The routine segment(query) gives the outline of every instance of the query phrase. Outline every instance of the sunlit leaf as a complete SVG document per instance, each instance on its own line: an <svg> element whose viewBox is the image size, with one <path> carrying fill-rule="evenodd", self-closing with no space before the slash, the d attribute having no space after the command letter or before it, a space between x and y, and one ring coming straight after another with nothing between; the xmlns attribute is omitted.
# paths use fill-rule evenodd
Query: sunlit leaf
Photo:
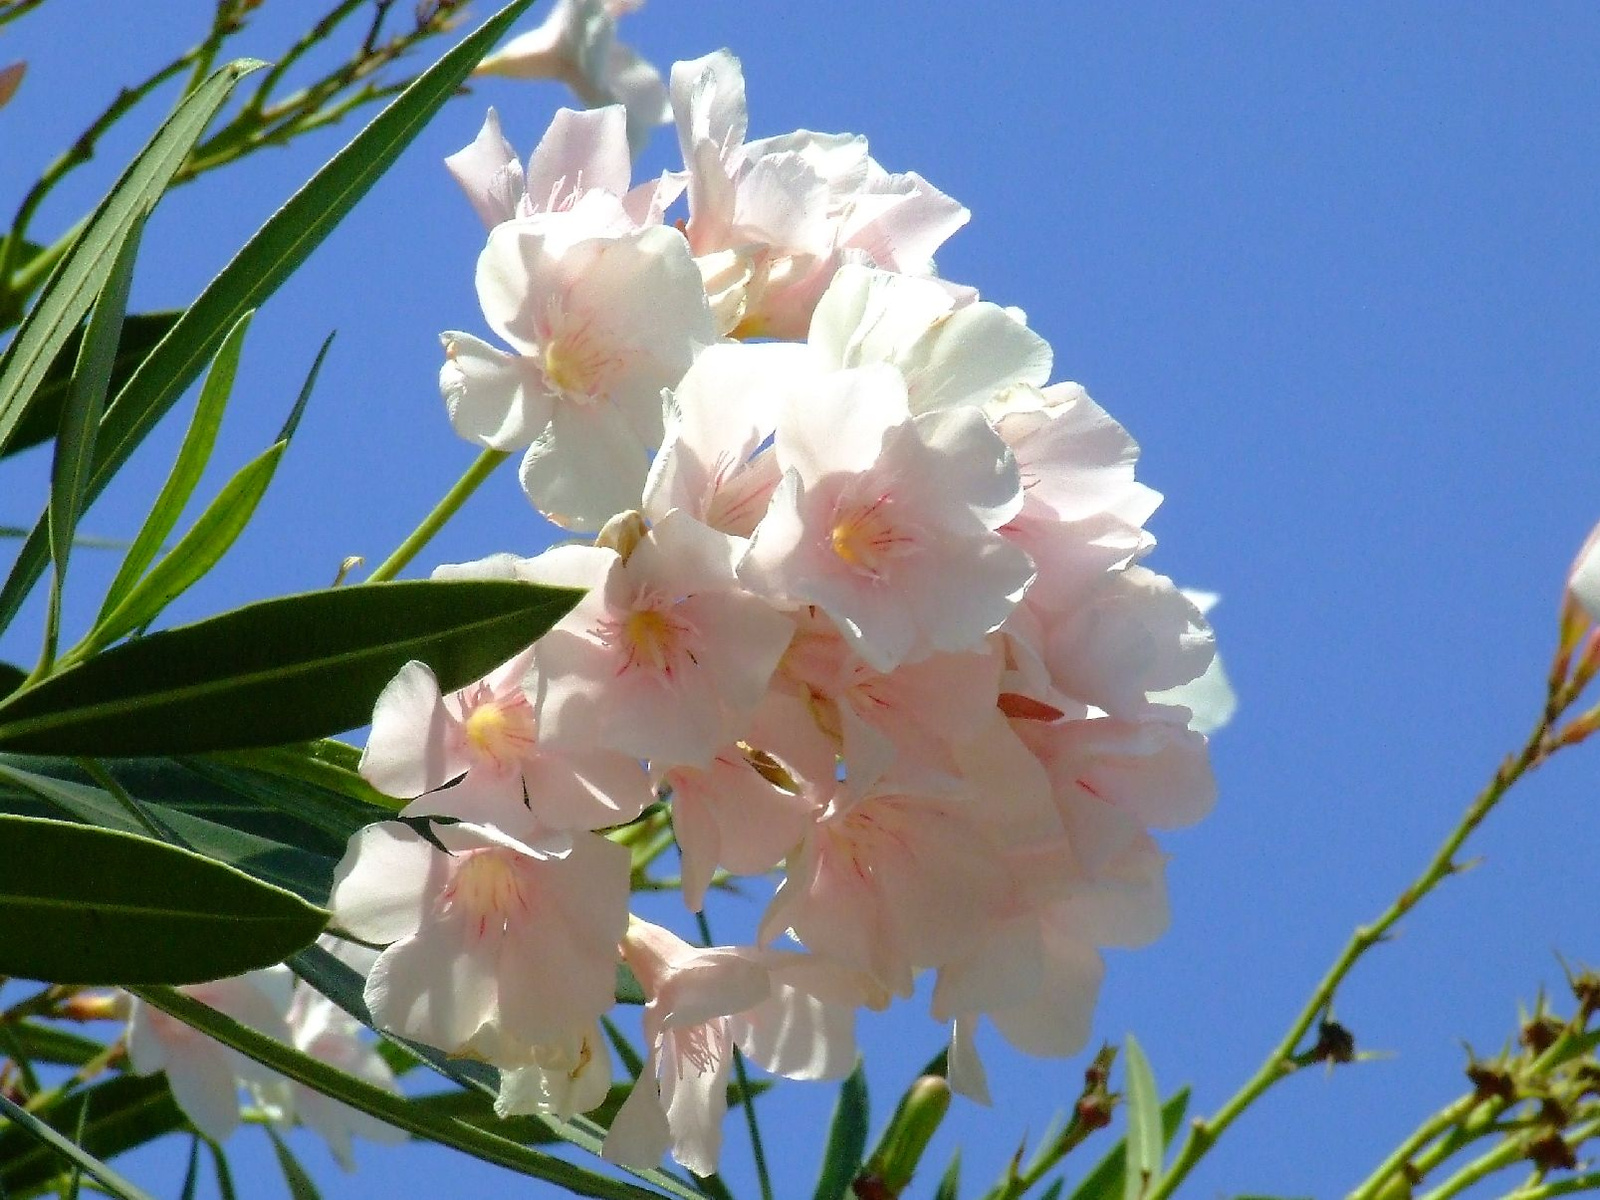
<svg viewBox="0 0 1600 1200"><path fill-rule="evenodd" d="M477 680L533 642L573 606L581 593L515 581L403 581L319 591L259 602L198 623L148 635L112 648L14 694L0 704L0 748L31 753L108 756L185 753L286 743L325 736L366 723L378 694L408 660L426 662L447 692Z"/></svg>
<svg viewBox="0 0 1600 1200"><path fill-rule="evenodd" d="M92 1176L107 1193L122 1200L154 1200L150 1195L131 1183L59 1131L0 1092L0 1115L16 1125L21 1131L35 1138L72 1166Z"/></svg>
<svg viewBox="0 0 1600 1200"><path fill-rule="evenodd" d="M0 358L0 449L10 443L11 435L54 360L104 286L123 243L133 226L148 214L217 111L241 78L263 65L248 59L225 65L191 93L181 103L107 193L64 258L47 279L36 302Z"/></svg>
<svg viewBox="0 0 1600 1200"><path fill-rule="evenodd" d="M6 847L6 871L0 875L0 975L76 984L191 983L237 974L277 962L314 939L328 915L296 896L195 853L134 835L60 821L0 814L0 844Z"/></svg>
<svg viewBox="0 0 1600 1200"><path fill-rule="evenodd" d="M172 988L141 986L129 989L146 1002L294 1080L416 1136L435 1141L491 1163L564 1187L575 1194L615 1200L640 1200L660 1195L637 1185L613 1179L527 1147L465 1121L426 1112L411 1101L311 1057L254 1030ZM659 1172L640 1172L670 1194L690 1200L694 1194Z"/></svg>
<svg viewBox="0 0 1600 1200"><path fill-rule="evenodd" d="M228 333L217 352L197 400L196 408L172 468L108 589L96 625L101 625L149 566L176 525L208 463L236 375L245 335L254 312L246 311Z"/></svg>
<svg viewBox="0 0 1600 1200"><path fill-rule="evenodd" d="M1128 1122L1125 1151L1124 1200L1139 1200L1159 1178L1164 1156L1160 1103L1152 1070L1135 1037L1130 1033L1125 1040L1124 1053Z"/></svg>
<svg viewBox="0 0 1600 1200"><path fill-rule="evenodd" d="M94 499L212 357L224 336L246 312L259 307L331 232L400 155L532 0L513 0L419 76L278 210L211 282L108 407L98 439L96 468L89 484L88 500ZM0 594L0 630L9 625L49 561L42 519L24 544Z"/></svg>

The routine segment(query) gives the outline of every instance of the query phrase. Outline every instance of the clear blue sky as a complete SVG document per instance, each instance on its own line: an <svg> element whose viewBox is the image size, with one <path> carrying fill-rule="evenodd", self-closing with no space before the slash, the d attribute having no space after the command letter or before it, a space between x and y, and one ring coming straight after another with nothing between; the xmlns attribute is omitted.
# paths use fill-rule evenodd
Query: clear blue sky
<svg viewBox="0 0 1600 1200"><path fill-rule="evenodd" d="M886 167L919 171L974 212L939 259L943 273L1024 310L1056 349L1057 377L1078 380L1142 442L1141 478L1168 496L1154 520L1157 569L1225 596L1214 618L1242 708L1213 746L1222 799L1207 823L1168 839L1174 927L1153 949L1112 955L1096 1036L1137 1032L1164 1087L1192 1082L1200 1111L1214 1109L1257 1065L1356 922L1376 915L1424 862L1503 753L1520 743L1540 704L1561 579L1600 506L1600 253L1600 9L1582 3L1389 5L722 4L653 0L624 32L660 65L728 45L745 60L753 136L804 128L863 132ZM483 231L438 161L471 139L491 101L524 154L565 95L555 86L493 82L447 107L377 190L255 322L217 470L231 470L268 444L325 332L340 332L307 418L254 528L174 619L328 582L347 553L382 559L472 457L449 431L435 387L439 329L481 330L471 280ZM1483 867L1452 883L1362 966L1341 995L1337 1014L1382 1061L1293 1079L1234 1130L1185 1192L1332 1196L1363 1176L1416 1121L1462 1089L1460 1039L1492 1052L1540 985L1560 989L1556 955L1600 961L1594 841L1600 745L1571 751L1518 790L1473 843ZM0 206L6 208L115 90L167 56L207 19L209 4L53 0L0 35L0 61L30 60L23 92L0 116ZM223 172L170 198L152 223L133 296L140 307L182 304L352 128ZM935 1179L959 1131L973 1190L1076 1095L1084 1060L1033 1064L986 1038L995 1110L958 1104L930 1164ZM306 1157L338 1196L460 1195L477 1186L535 1187L426 1147L368 1151L347 1181L309 1141ZM545 534L508 474L494 479L437 544L428 563L538 548ZM808 1194L832 1089L794 1084L795 1108L767 1102L782 1195ZM942 1034L909 1007L862 1023L879 1114ZM181 429L172 429L84 523L95 534L130 535ZM56 230L97 194L158 114L156 108L42 218ZM236 50L271 58L317 5L269 0ZM0 524L31 522L44 492L38 456L0 483ZM243 1181L246 1197L281 1195L259 1135L247 1129L233 1144L261 1172ZM184 1166L176 1143L131 1168L152 1189L174 1194ZM0 643L0 656L31 661L33 627ZM748 1152L730 1124L727 1173L746 1179ZM660 132L644 167L676 164L670 132ZM76 613L96 598L86 569Z"/></svg>

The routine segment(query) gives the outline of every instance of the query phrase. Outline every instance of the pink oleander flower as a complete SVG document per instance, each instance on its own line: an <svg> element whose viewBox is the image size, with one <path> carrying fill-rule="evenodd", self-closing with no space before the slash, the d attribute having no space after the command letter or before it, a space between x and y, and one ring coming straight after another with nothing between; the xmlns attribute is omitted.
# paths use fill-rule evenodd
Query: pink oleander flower
<svg viewBox="0 0 1600 1200"><path fill-rule="evenodd" d="M774 448L785 476L738 567L742 583L779 603L817 606L836 623L858 655L882 673L937 651L974 651L1009 615L1035 574L1027 555L996 532L1023 504L1015 460L979 411L966 407L911 416L902 374L884 364L833 373L819 383L807 403L788 406L780 418Z"/></svg>
<svg viewBox="0 0 1600 1200"><path fill-rule="evenodd" d="M366 1034L365 1027L308 984L299 981L296 985L287 1015L292 1045L298 1050L373 1085L397 1094L401 1091L393 1073ZM381 1144L402 1144L408 1137L403 1131L304 1085L280 1079L279 1101L299 1122L323 1138L340 1167L348 1172L355 1169L352 1141L356 1136ZM369 972L377 952L325 936L318 941L364 976Z"/></svg>
<svg viewBox="0 0 1600 1200"><path fill-rule="evenodd" d="M834 624L814 608L797 613L797 632L779 665L767 707L768 751L802 764L838 755L852 791L865 791L890 770L903 784L928 784L937 790L960 777L954 748L975 735L994 715L1002 663L997 649L985 643L972 652L933 654L885 673L875 670L855 652ZM781 692L799 700L805 713L782 725L774 710ZM820 740L817 746L800 749L808 738Z"/></svg>
<svg viewBox="0 0 1600 1200"><path fill-rule="evenodd" d="M623 955L648 997L644 1020L648 1059L639 1079L612 1124L602 1150L606 1159L635 1167L654 1166L669 1149L675 1160L701 1177L715 1172L720 1151L728 1074L734 1046L761 1069L793 1079L830 1079L845 1075L855 1062L854 1007L867 999L870 990L848 972L808 956L741 947L693 947L663 928L634 918L623 945Z"/></svg>
<svg viewBox="0 0 1600 1200"><path fill-rule="evenodd" d="M689 182L688 237L714 299L720 329L739 337L802 338L817 302L835 272L845 261L862 261L891 270L929 273L932 251L967 220L967 211L915 175L891 176L868 156L866 140L855 135L824 135L803 131L748 143L744 81L738 60L725 50L694 61L674 64L671 82L672 105Z"/></svg>
<svg viewBox="0 0 1600 1200"><path fill-rule="evenodd" d="M1136 564L1104 575L1069 611L1054 616L1045 634L1043 657L1055 686L1068 695L1122 719L1138 719L1150 706L1149 696L1187 683L1202 676L1215 655L1215 638L1199 609L1167 578Z"/></svg>
<svg viewBox="0 0 1600 1200"><path fill-rule="evenodd" d="M600 747L652 761L653 767L708 766L714 754L742 734L793 631L789 617L739 586L732 563L740 543L679 512L664 517L623 557L610 549L562 546L525 563L524 576L536 582L587 587L589 592L536 646L539 716L550 743Z"/></svg>
<svg viewBox="0 0 1600 1200"><path fill-rule="evenodd" d="M617 20L641 7L644 0L556 0L541 26L517 37L479 63L476 74L526 79L552 79L566 84L590 109L619 103L626 109L628 140L635 152L644 145L652 128L672 120L665 86L659 72L632 49L616 40Z"/></svg>
<svg viewBox="0 0 1600 1200"><path fill-rule="evenodd" d="M605 1037L597 1024L556 1041L531 1047L529 1065L502 1070L494 1111L503 1118L515 1114L537 1113L551 1115L564 1120L599 1107L608 1097L612 1076L611 1060Z"/></svg>
<svg viewBox="0 0 1600 1200"><path fill-rule="evenodd" d="M808 342L831 368L849 368L884 362L898 368L906 379L909 408L915 413L960 407L984 407L1003 391L1018 385L1042 386L1050 375L1053 357L1050 345L1012 312L985 301L963 302L939 281L846 263L838 269L817 305L809 326Z"/></svg>
<svg viewBox="0 0 1600 1200"><path fill-rule="evenodd" d="M517 837L537 837L548 831L600 829L632 821L654 799L648 776L638 760L611 751L552 748L542 744L540 722L526 687L534 653L530 649L475 684L443 697L431 669L419 662L409 662L379 696L359 771L384 794L412 800L403 815L428 814L493 825Z"/></svg>
<svg viewBox="0 0 1600 1200"><path fill-rule="evenodd" d="M136 999L132 999L126 1037L130 1065L135 1074L147 1075L164 1070L176 1102L198 1131L215 1141L222 1141L239 1125L239 1093L242 1082L271 1087L283 1081L274 1072L171 1016ZM287 967L277 966L241 976L181 987L181 992L284 1044L291 1041L286 1019L294 978Z"/></svg>
<svg viewBox="0 0 1600 1200"><path fill-rule="evenodd" d="M737 875L756 875L776 868L803 837L812 820L812 801L778 785L762 767L770 765L735 745L722 749L705 768L677 767L665 772L663 782L671 789L673 830L681 853L682 896L690 911L701 912L715 871L720 866Z"/></svg>
<svg viewBox="0 0 1600 1200"><path fill-rule="evenodd" d="M760 922L762 945L787 931L813 953L868 976L888 994L909 995L918 969L938 968L972 953L1007 902L1011 888L1009 867L986 822L985 815L970 793L952 790L944 794L898 790L891 781L880 781L872 791L843 803L826 794L816 798L815 821L787 863L787 875Z"/></svg>
<svg viewBox="0 0 1600 1200"><path fill-rule="evenodd" d="M571 209L501 223L492 229L476 270L480 301L489 326L515 350L508 354L464 333L446 333L441 385L455 430L466 439L500 451L528 447L521 466L522 484L533 504L551 520L575 529L598 529L609 517L638 505L648 470L650 450L663 439L662 390L676 386L694 358L715 337L699 276L681 233L666 227L631 229L590 200L601 195L590 191Z"/></svg>
<svg viewBox="0 0 1600 1200"><path fill-rule="evenodd" d="M593 193L615 202L633 227L660 225L665 208L682 193L684 182L680 176L665 172L659 180L630 189L631 171L623 108L613 105L584 112L559 109L524 170L510 142L503 136L497 111L490 107L479 133L472 144L443 161L488 229L518 217L569 210Z"/></svg>
<svg viewBox="0 0 1600 1200"><path fill-rule="evenodd" d="M782 475L770 443L781 413L787 406L806 403L811 390L827 372L811 348L797 343L725 343L709 347L696 358L668 402L665 437L646 484L641 511L655 521L677 508L717 531L747 539L765 513Z"/></svg>
<svg viewBox="0 0 1600 1200"><path fill-rule="evenodd" d="M379 955L365 986L365 1000L377 1024L450 1053L476 1056L504 1066L526 1066L532 1047L559 1041L590 1026L612 1006L617 948L628 921L629 857L625 849L594 834L555 835L537 844L525 844L487 825L434 823L432 831L443 851L407 825L383 822L356 833L337 869L329 905L338 924L354 938L388 947Z"/></svg>
<svg viewBox="0 0 1600 1200"><path fill-rule="evenodd" d="M1588 615L1590 620L1600 623L1600 525L1590 534L1580 551L1569 573L1568 587L1572 596Z"/></svg>

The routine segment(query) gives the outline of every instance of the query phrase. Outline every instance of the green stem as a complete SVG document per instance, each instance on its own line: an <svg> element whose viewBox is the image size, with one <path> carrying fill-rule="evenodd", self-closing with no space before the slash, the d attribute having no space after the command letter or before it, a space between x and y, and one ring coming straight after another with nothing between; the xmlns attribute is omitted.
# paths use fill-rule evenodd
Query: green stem
<svg viewBox="0 0 1600 1200"><path fill-rule="evenodd" d="M1475 1094L1470 1094L1460 1098L1428 1118L1385 1159L1371 1174L1348 1195L1347 1200L1371 1200L1383 1194L1383 1190L1392 1178L1398 1174L1415 1155L1436 1138L1465 1122L1482 1100Z"/></svg>
<svg viewBox="0 0 1600 1200"><path fill-rule="evenodd" d="M1508 1194L1502 1200L1551 1200L1555 1197L1586 1191L1600 1190L1600 1172L1586 1172L1559 1181L1526 1186Z"/></svg>
<svg viewBox="0 0 1600 1200"><path fill-rule="evenodd" d="M1422 872L1372 924L1358 927L1280 1041L1253 1076L1212 1117L1196 1119L1169 1171L1162 1176L1145 1200L1166 1200L1228 1127L1272 1086L1304 1065L1296 1062L1296 1051L1313 1023L1329 1011L1335 992L1359 960L1444 879L1462 869L1454 859L1461 846L1503 798L1510 788L1549 753L1547 737L1557 712L1554 702L1548 704L1522 750L1505 761L1473 802Z"/></svg>
<svg viewBox="0 0 1600 1200"><path fill-rule="evenodd" d="M743 1057L735 1045L732 1049L733 1062L742 1100L741 1106L745 1113L762 1200L773 1200L773 1193L761 1135ZM702 912L694 914L704 944L709 947L715 944L707 917Z"/></svg>
<svg viewBox="0 0 1600 1200"><path fill-rule="evenodd" d="M31 265L25 280L13 286L11 279L17 255L36 210L63 177L93 156L99 139L132 108L157 88L192 64L203 50L196 46L159 69L140 83L120 91L111 103L63 153L50 163L24 197L13 220L9 234L0 243L0 325L4 325L11 309L18 309L28 293L24 283L43 276ZM76 226L51 247L52 262L62 254L75 236Z"/></svg>
<svg viewBox="0 0 1600 1200"><path fill-rule="evenodd" d="M495 468L509 456L509 452L487 449L480 454L422 522L380 566L374 570L365 582L373 583L391 580L404 569L460 508Z"/></svg>

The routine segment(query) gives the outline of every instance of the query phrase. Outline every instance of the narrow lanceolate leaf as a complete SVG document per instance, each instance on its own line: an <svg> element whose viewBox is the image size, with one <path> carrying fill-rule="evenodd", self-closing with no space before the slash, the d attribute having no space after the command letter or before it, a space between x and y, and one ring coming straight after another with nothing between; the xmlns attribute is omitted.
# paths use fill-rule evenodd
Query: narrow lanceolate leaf
<svg viewBox="0 0 1600 1200"><path fill-rule="evenodd" d="M63 345L33 396L0 456L11 455L49 440L56 435L67 394L73 367L77 360L84 327L81 323ZM151 312L130 314L125 317L111 373L108 395L115 395L150 351L181 317L181 311L161 310Z"/></svg>
<svg viewBox="0 0 1600 1200"><path fill-rule="evenodd" d="M52 467L49 513L52 555L55 568L57 595L67 564L93 458L98 426L104 405L124 316L144 220L141 214L132 221L87 324L62 411Z"/></svg>
<svg viewBox="0 0 1600 1200"><path fill-rule="evenodd" d="M269 1125L266 1129L286 1184L291 1200L321 1200L321 1194L302 1165L276 1130Z"/></svg>
<svg viewBox="0 0 1600 1200"><path fill-rule="evenodd" d="M102 423L88 499L92 501L210 359L224 335L246 311L260 306L331 232L404 150L532 1L513 0L419 76L275 213L206 288L113 400ZM0 593L0 630L9 624L49 562L42 519L23 547Z"/></svg>
<svg viewBox="0 0 1600 1200"><path fill-rule="evenodd" d="M134 639L49 677L0 703L0 749L35 753L97 756L162 755L279 744L322 737L368 722L376 696L408 660L428 663L447 692L481 677L528 646L574 605L581 592L517 582L453 580L402 582L318 591L258 602L208 620Z"/></svg>
<svg viewBox="0 0 1600 1200"><path fill-rule="evenodd" d="M62 1134L75 1130L80 1106L87 1099L88 1113L79 1144L83 1150L102 1161L186 1126L187 1120L174 1101L164 1074L140 1077L122 1073L88 1088L64 1094L34 1114ZM0 1126L0 1187L13 1196L35 1195L62 1174L63 1161L52 1148L27 1136L20 1128Z"/></svg>
<svg viewBox="0 0 1600 1200"><path fill-rule="evenodd" d="M0 845L5 846L6 870L0 877L0 974L58 983L104 985L150 982L190 983L218 978L273 964L313 940L326 922L327 913L286 892L195 853L135 836L68 822L0 815Z"/></svg>
<svg viewBox="0 0 1600 1200"><path fill-rule="evenodd" d="M578 1195L615 1200L654 1200L661 1194L626 1182L615 1180L528 1148L465 1121L428 1112L411 1101L344 1072L255 1031L178 991L164 987L137 987L130 990L150 1004L295 1081L378 1118L402 1130L533 1177L552 1182ZM693 1196L680 1188L679 1195Z"/></svg>
<svg viewBox="0 0 1600 1200"><path fill-rule="evenodd" d="M254 311L246 311L230 329L213 360L197 402L196 409L173 466L107 592L96 625L103 623L149 566L174 528L194 491L211 456L224 410L234 384L245 335Z"/></svg>
<svg viewBox="0 0 1600 1200"><path fill-rule="evenodd" d="M1071 1200L1120 1200L1123 1194L1127 1160L1127 1139L1125 1138L1112 1147L1072 1193ZM1163 1144L1169 1144L1183 1122L1191 1090L1186 1087L1179 1090L1162 1105L1161 1113Z"/></svg>
<svg viewBox="0 0 1600 1200"><path fill-rule="evenodd" d="M71 1139L20 1106L0 1091L0 1115L47 1146L70 1166L78 1169L94 1178L107 1193L122 1200L154 1200L151 1196L125 1179L108 1166L83 1150Z"/></svg>
<svg viewBox="0 0 1600 1200"><path fill-rule="evenodd" d="M246 527L271 481L288 443L280 441L235 473L190 529L161 561L131 588L114 610L104 617L85 640L85 651L92 652L153 621L173 600L204 576L226 553Z"/></svg>
<svg viewBox="0 0 1600 1200"><path fill-rule="evenodd" d="M869 1112L867 1086L862 1064L858 1062L856 1069L842 1082L824 1153L820 1175L814 1194L815 1200L844 1200L851 1195L851 1184L863 1162L868 1132Z"/></svg>
<svg viewBox="0 0 1600 1200"><path fill-rule="evenodd" d="M226 65L186 97L104 197L66 256L45 283L35 305L0 358L0 448L4 447L56 356L107 281L122 244L137 221L149 213L213 117L240 79L264 64L249 59Z"/></svg>
<svg viewBox="0 0 1600 1200"><path fill-rule="evenodd" d="M1164 1155L1164 1148L1159 1097L1150 1065L1135 1037L1129 1033L1125 1043L1125 1085L1127 1093L1128 1130L1125 1151L1124 1200L1139 1200L1159 1178Z"/></svg>

